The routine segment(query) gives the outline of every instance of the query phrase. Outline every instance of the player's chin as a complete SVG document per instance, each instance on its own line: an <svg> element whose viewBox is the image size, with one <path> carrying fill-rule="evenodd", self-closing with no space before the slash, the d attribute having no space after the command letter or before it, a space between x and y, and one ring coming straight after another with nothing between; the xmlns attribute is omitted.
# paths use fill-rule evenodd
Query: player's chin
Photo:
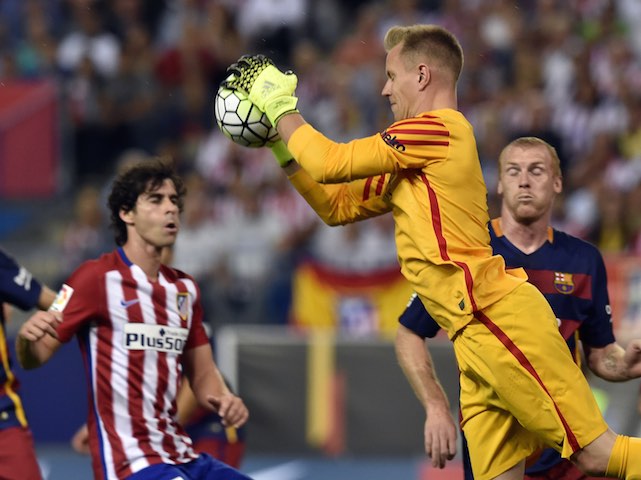
<svg viewBox="0 0 641 480"><path fill-rule="evenodd" d="M179 230L179 226L177 224L173 224L171 225L165 226L163 229L163 235L168 237L172 237L175 239L178 234Z"/></svg>
<svg viewBox="0 0 641 480"><path fill-rule="evenodd" d="M172 247L175 243L177 238L178 230L176 230L172 232L164 232L161 239L158 241L160 247Z"/></svg>

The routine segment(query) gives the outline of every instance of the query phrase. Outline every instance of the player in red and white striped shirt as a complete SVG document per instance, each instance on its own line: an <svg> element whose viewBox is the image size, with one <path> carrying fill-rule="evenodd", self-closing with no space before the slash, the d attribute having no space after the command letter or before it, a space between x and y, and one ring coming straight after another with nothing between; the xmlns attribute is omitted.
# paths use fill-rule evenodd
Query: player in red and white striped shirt
<svg viewBox="0 0 641 480"><path fill-rule="evenodd" d="M210 345L202 324L202 311L199 288L191 276L160 263L162 250L174 243L179 229L179 216L185 191L181 181L168 166L158 160L139 164L121 174L113 184L109 202L118 249L97 259L83 263L64 284L50 310L32 316L20 329L17 348L20 362L26 368L33 368L47 361L60 346L76 335L84 358L89 390L89 441L95 479L244 479L248 477L207 455L194 453L191 440L176 420L176 397L182 373L186 376L200 405L221 415L226 425L239 427L248 419L248 412L243 402L228 389L213 359Z"/></svg>

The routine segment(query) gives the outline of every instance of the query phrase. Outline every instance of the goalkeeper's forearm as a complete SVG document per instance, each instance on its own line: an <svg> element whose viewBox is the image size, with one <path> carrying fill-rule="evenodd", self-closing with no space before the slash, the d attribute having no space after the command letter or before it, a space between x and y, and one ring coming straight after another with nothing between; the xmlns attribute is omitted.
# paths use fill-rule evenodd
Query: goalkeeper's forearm
<svg viewBox="0 0 641 480"><path fill-rule="evenodd" d="M280 139L272 145L271 149L272 153L282 169L283 169L288 176L289 176L296 172L300 168L299 166L285 144L284 141Z"/></svg>
<svg viewBox="0 0 641 480"><path fill-rule="evenodd" d="M307 123L300 113L296 112L292 112L294 113L283 115L278 121L276 127L278 131L280 137L287 145L291 137L295 130Z"/></svg>

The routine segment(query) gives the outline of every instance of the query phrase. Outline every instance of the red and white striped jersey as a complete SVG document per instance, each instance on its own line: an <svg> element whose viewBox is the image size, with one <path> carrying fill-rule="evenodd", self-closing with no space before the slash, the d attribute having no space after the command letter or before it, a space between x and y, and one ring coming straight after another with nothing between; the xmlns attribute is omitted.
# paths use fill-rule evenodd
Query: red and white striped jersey
<svg viewBox="0 0 641 480"><path fill-rule="evenodd" d="M203 327L199 288L191 277L177 270L162 265L157 282L150 282L141 268L129 261L121 248L113 252L82 264L63 285L52 308L63 313L63 320L58 329L59 340L66 343L76 334L84 360L87 376L89 400L88 427L95 479L122 479L150 465L161 463L176 464L188 462L197 458L190 439L176 420L176 396L181 377L183 351L207 343L208 339Z"/></svg>

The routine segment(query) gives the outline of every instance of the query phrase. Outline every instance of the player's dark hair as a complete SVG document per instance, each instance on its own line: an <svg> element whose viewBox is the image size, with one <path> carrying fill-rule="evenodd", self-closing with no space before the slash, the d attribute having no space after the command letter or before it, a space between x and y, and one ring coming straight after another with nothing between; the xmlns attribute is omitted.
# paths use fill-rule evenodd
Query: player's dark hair
<svg viewBox="0 0 641 480"><path fill-rule="evenodd" d="M457 82L462 70L464 58L462 47L456 37L443 27L436 25L395 26L390 28L384 37L384 46L387 52L402 42L401 53L408 61L413 62L422 57L426 57L442 68L451 72L453 81Z"/></svg>
<svg viewBox="0 0 641 480"><path fill-rule="evenodd" d="M128 238L126 225L120 217L120 211L128 212L134 209L138 198L141 194L158 189L167 178L173 182L178 198L177 204L181 212L182 210L186 189L182 180L176 173L171 162L160 158L155 158L134 164L119 174L113 182L111 192L108 199L108 205L111 217L111 226L114 230L116 244L120 246L124 245Z"/></svg>

